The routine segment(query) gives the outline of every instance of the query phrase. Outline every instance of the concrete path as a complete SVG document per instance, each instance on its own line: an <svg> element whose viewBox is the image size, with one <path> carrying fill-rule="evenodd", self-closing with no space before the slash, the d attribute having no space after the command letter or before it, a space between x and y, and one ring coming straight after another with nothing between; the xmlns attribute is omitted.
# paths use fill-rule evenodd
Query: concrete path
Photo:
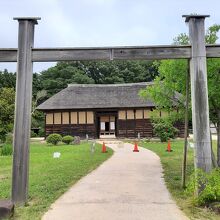
<svg viewBox="0 0 220 220"><path fill-rule="evenodd" d="M158 156L152 152L143 148L139 148L140 152L136 153L132 152L133 148L133 145L127 143L123 145L121 142L120 144L111 142L106 145L112 147L115 151L114 155L93 172L83 178L53 204L48 212L43 216L42 220L185 220L187 219L179 209L171 198L165 186L160 161Z"/></svg>

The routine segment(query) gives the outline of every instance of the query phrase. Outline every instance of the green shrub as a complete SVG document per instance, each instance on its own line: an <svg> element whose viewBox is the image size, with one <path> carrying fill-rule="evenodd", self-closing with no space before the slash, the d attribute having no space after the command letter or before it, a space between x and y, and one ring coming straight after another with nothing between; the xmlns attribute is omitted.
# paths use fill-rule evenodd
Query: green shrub
<svg viewBox="0 0 220 220"><path fill-rule="evenodd" d="M156 136L160 138L161 142L167 142L169 138L174 138L178 131L169 120L166 120L161 118L159 119L154 119L152 125L153 123L153 130Z"/></svg>
<svg viewBox="0 0 220 220"><path fill-rule="evenodd" d="M56 145L61 141L62 141L62 136L59 134L53 133L55 134L51 134L47 137L46 142L51 144Z"/></svg>
<svg viewBox="0 0 220 220"><path fill-rule="evenodd" d="M62 142L68 145L72 143L74 139L72 136L68 135L66 137L65 135L62 139Z"/></svg>
<svg viewBox="0 0 220 220"><path fill-rule="evenodd" d="M31 137L38 137L38 135L33 131L31 131Z"/></svg>
<svg viewBox="0 0 220 220"><path fill-rule="evenodd" d="M7 144L11 144L12 146L13 140L13 134L12 133L8 133L6 136L5 144L6 143Z"/></svg>
<svg viewBox="0 0 220 220"><path fill-rule="evenodd" d="M220 170L218 167L217 169L213 169L210 173L206 173L200 170L197 170L196 173L193 173L189 182L187 186L186 194L191 197L192 201L197 205L204 206L202 205L207 205L213 202L220 202ZM199 194L197 197L197 189L201 189L199 188L203 188L203 189Z"/></svg>
<svg viewBox="0 0 220 220"><path fill-rule="evenodd" d="M40 137L44 137L45 136L45 132L43 128L40 128L38 136Z"/></svg>
<svg viewBox="0 0 220 220"><path fill-rule="evenodd" d="M7 156L12 155L13 151L12 145L8 144L4 144L1 150L1 155L3 156Z"/></svg>

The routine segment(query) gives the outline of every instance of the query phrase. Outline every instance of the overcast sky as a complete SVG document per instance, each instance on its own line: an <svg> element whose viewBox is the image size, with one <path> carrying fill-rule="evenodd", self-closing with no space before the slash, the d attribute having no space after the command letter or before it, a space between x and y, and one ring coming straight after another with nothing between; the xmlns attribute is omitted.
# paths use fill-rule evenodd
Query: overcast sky
<svg viewBox="0 0 220 220"><path fill-rule="evenodd" d="M0 39L0 48L13 47L17 47L17 34L18 26L17 21L13 21L13 17L27 17L25 16L42 17L35 29L35 47L60 47L107 46L116 46L125 45L129 46L142 45L160 45L171 44L174 37L183 32L189 32L182 16L184 14L189 14L193 13L202 14L208 14L212 16L206 20L206 27L216 23L220 24L220 0L152 0L58 0L0 0L0 26L1 30ZM38 72L55 64L51 63L34 63L34 71ZM0 63L0 70L6 68L12 71L16 71L16 64Z"/></svg>

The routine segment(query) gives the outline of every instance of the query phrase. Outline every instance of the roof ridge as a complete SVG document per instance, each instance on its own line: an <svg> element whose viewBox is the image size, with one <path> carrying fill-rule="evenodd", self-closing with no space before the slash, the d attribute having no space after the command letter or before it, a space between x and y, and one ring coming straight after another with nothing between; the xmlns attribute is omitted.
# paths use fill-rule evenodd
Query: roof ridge
<svg viewBox="0 0 220 220"><path fill-rule="evenodd" d="M152 85L153 83L153 81L149 82L145 82L131 83L126 83L110 84L68 84L68 87L113 87L128 86L144 85Z"/></svg>

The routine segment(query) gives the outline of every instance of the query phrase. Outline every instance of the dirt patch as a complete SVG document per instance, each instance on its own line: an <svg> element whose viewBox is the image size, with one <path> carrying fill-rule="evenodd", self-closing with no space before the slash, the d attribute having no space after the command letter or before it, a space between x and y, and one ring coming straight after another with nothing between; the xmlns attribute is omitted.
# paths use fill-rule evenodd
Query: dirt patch
<svg viewBox="0 0 220 220"><path fill-rule="evenodd" d="M209 204L209 207L208 208L215 212L215 213L219 215L220 213L220 202L216 202Z"/></svg>
<svg viewBox="0 0 220 220"><path fill-rule="evenodd" d="M0 175L0 181L3 180L8 179L8 176L6 175Z"/></svg>

